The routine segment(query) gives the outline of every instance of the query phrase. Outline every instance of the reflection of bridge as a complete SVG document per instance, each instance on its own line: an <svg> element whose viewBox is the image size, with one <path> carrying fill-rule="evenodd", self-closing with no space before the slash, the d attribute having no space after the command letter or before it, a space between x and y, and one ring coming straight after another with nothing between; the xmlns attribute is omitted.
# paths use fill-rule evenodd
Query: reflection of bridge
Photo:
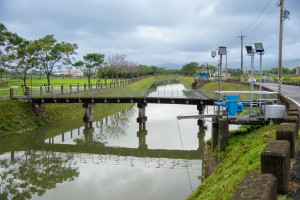
<svg viewBox="0 0 300 200"><path fill-rule="evenodd" d="M68 153L66 152L81 153L93 154L102 155L109 155L141 157L158 158L183 159L202 159L203 145L205 133L202 131L203 124L198 122L199 128L198 139L199 145L197 150L178 150L156 149L148 149L148 146L146 142L146 139L148 132L146 129L146 124L147 118L145 115L145 104L138 104L139 110L137 121L139 125L139 128L137 132L138 144L138 148L114 147L109 146L105 146L105 142L100 138L106 138L104 137L99 137L100 139L99 141L98 138L94 128L93 129L93 124L86 125L82 131L78 128L78 134L71 131L69 137L66 137L65 133L61 133L61 142L56 139L52 138L47 139L42 137L38 139L35 145L31 145L34 150L47 150L57 152ZM116 114L114 119L111 120L115 122L113 126L122 126L122 124L119 120L119 116L124 120L127 116L125 112L122 116ZM95 122L96 127L103 128L105 122L107 126L107 121L102 120ZM63 144L66 138L69 138L76 142L76 144ZM81 139L72 138L74 136L78 137L81 132L85 138ZM56 140L58 143L57 145Z"/></svg>
<svg viewBox="0 0 300 200"><path fill-rule="evenodd" d="M108 155L106 154L112 155L127 156L142 157L161 158L165 158L188 159L201 159L202 155L202 149L196 150L176 150L154 149L143 149L135 148L113 147L104 147L96 143L97 144L79 145L57 144L40 144L33 147L32 146L32 150L42 150L58 152L66 153L70 152L77 153L84 153L95 154Z"/></svg>

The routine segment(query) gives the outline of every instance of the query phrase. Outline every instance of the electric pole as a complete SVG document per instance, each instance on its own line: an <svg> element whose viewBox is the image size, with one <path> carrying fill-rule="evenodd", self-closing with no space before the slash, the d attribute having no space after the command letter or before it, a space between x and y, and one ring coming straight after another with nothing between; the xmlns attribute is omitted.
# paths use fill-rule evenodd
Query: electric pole
<svg viewBox="0 0 300 200"><path fill-rule="evenodd" d="M280 97L282 90L282 38L283 22L283 14L284 0L280 0L280 25L279 42L279 48L278 65L278 94Z"/></svg>
<svg viewBox="0 0 300 200"><path fill-rule="evenodd" d="M243 35L241 30L241 35L240 36L236 36L241 39L241 82L243 82L243 38L247 36L243 36Z"/></svg>

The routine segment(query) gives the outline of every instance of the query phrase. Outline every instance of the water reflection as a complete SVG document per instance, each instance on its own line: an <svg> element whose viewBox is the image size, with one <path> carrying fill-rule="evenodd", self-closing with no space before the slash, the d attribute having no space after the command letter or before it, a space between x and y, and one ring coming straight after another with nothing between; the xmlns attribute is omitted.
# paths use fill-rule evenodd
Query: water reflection
<svg viewBox="0 0 300 200"><path fill-rule="evenodd" d="M17 152L14 151L1 155L0 166L0 175L1 179L0 188L0 199L31 199L33 194L36 194L41 197L48 189L56 188L57 183L61 183L67 181L72 181L79 176L79 172L71 154L67 154L62 157L60 154L49 151L37 151L28 150Z"/></svg>

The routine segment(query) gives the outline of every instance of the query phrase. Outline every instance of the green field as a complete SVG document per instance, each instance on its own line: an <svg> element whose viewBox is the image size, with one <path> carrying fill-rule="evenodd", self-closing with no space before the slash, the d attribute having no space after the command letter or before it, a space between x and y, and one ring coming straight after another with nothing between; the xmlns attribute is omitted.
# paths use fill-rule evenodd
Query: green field
<svg viewBox="0 0 300 200"><path fill-rule="evenodd" d="M65 85L81 83L88 83L88 79L65 79L57 78L55 79L51 79L50 82L51 85ZM36 79L32 80L32 84L30 79L29 78L26 82L27 85L30 86L42 86L47 85L47 79L41 79L43 80ZM21 80L9 80L8 83L8 85L13 86L19 86L24 85L24 82ZM91 83L94 83L98 82L99 79L91 79ZM107 83L108 82L112 81L112 79L107 79ZM106 80L102 79L101 82L103 82Z"/></svg>
<svg viewBox="0 0 300 200"><path fill-rule="evenodd" d="M9 94L9 90L11 87L14 88L14 94L17 95L22 95L24 92L22 86L24 83L22 80L18 79L12 79L5 82L8 82L8 86L2 87L0 87L0 99L4 98L8 98ZM51 79L51 83L50 81L51 86L71 85L72 84L74 85L88 83L88 79L84 78L80 79L72 79L64 78L66 79L58 78L54 78L56 79ZM40 80L38 79L33 79L32 82L29 78L26 82L26 83L28 87L32 86L33 87L38 87L42 86L47 85L47 80L45 79ZM91 83L94 83L99 82L99 79L91 79ZM108 79L106 80L108 83L114 80L111 79ZM101 79L101 82L105 83L105 79Z"/></svg>

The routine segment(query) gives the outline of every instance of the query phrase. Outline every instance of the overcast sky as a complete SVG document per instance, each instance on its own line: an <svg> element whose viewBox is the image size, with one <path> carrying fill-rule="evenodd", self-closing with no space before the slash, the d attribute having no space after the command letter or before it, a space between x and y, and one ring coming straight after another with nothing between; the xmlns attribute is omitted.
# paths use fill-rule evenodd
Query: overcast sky
<svg viewBox="0 0 300 200"><path fill-rule="evenodd" d="M227 45L229 66L236 62L240 62L240 39L236 37L243 31L243 35L247 36L244 40L244 45L252 45L256 42L262 42L265 49L264 62L278 61L279 16L280 8L276 6L280 0L0 0L0 20L11 32L15 32L26 39L35 40L52 33L57 40L78 44L78 59L88 53L98 52L106 55L121 54L126 54L128 59L139 64L156 65L167 63L185 64L194 61L202 63L208 62L217 64L217 58L211 58L211 50ZM284 22L283 59L293 59L300 58L300 13L300 0L285 0L285 8L291 12L290 19ZM251 62L244 51L245 65Z"/></svg>

